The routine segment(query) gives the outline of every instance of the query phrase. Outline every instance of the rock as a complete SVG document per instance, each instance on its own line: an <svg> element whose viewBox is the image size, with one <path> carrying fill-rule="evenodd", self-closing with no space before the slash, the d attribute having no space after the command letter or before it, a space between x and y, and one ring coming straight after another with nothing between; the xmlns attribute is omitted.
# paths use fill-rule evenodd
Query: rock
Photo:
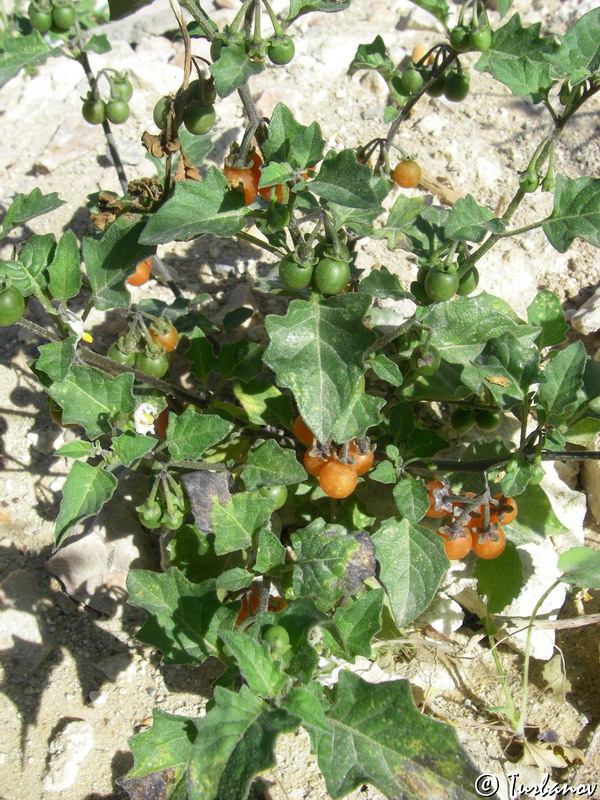
<svg viewBox="0 0 600 800"><path fill-rule="evenodd" d="M441 25L433 15L419 7L415 6L400 17L396 26L396 30L433 30L439 32L443 31Z"/></svg>
<svg viewBox="0 0 600 800"><path fill-rule="evenodd" d="M570 321L573 327L579 332L584 335L590 335L600 331L600 287L594 293L579 309L572 314Z"/></svg>
<svg viewBox="0 0 600 800"><path fill-rule="evenodd" d="M276 87L266 90L255 96L254 100L259 116L270 118L277 103L284 103L292 112L297 120L303 124L307 124L306 115L305 96L300 91L283 87L275 88Z"/></svg>
<svg viewBox="0 0 600 800"><path fill-rule="evenodd" d="M557 461L557 466L552 462L544 462L543 466L546 474L541 484L551 503L554 512L562 524L567 528L567 532L554 538L554 544L557 551L561 553L572 547L582 546L584 542L583 524L587 509L586 497L584 493L571 489L565 481L571 479L573 469L576 469L575 478L579 471L577 463L569 460L564 465Z"/></svg>
<svg viewBox="0 0 600 800"><path fill-rule="evenodd" d="M596 460L588 460L583 462L582 476L588 503L590 510L596 520L600 523L600 461ZM597 436L593 445L588 449L593 450L600 450L600 436Z"/></svg>
<svg viewBox="0 0 600 800"><path fill-rule="evenodd" d="M114 682L122 682L130 678L135 670L135 665L129 654L124 652L103 659L95 665L108 679Z"/></svg>
<svg viewBox="0 0 600 800"><path fill-rule="evenodd" d="M422 628L428 625L432 626L435 630L448 635L459 629L462 625L464 621L464 612L460 605L449 597L446 593L440 592L436 596L432 603L425 612L418 617L414 624L417 628Z"/></svg>
<svg viewBox="0 0 600 800"><path fill-rule="evenodd" d="M34 573L20 569L10 573L0 585L0 650L5 652L4 657L5 667L14 682L26 680L53 648L54 643L38 612L39 605L43 597L38 587Z"/></svg>
<svg viewBox="0 0 600 800"><path fill-rule="evenodd" d="M137 499L132 503L123 501L130 490L129 482L120 485L115 495L95 519L77 527L76 532L59 551L46 561L45 568L60 580L71 597L109 616L115 616L127 597L126 579L131 567L153 569L157 567L157 556L150 534L142 527L134 513L128 508L142 501L146 493L146 484L144 480L142 485L134 486Z"/></svg>
<svg viewBox="0 0 600 800"><path fill-rule="evenodd" d="M74 784L81 765L92 748L94 741L93 731L91 725L82 720L68 721L51 740L48 747L49 759L43 782L43 787L46 791L55 792L63 791Z"/></svg>

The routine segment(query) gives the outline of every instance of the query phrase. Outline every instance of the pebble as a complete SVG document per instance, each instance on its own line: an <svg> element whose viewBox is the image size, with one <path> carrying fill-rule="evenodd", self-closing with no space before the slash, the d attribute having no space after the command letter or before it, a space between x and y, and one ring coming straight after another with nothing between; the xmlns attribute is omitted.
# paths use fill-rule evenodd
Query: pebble
<svg viewBox="0 0 600 800"><path fill-rule="evenodd" d="M51 792L58 792L63 791L74 784L81 765L93 747L94 740L93 729L88 723L82 720L65 721L65 723L54 736L49 744L48 750L49 758L42 785L45 790Z"/></svg>
<svg viewBox="0 0 600 800"><path fill-rule="evenodd" d="M89 704L94 707L100 706L106 703L107 699L107 696L105 692L95 690L89 691L88 700Z"/></svg>

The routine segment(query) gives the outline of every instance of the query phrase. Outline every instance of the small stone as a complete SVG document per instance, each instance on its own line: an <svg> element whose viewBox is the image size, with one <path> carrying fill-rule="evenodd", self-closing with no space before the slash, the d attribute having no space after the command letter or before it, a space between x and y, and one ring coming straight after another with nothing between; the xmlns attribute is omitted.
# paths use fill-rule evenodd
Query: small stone
<svg viewBox="0 0 600 800"><path fill-rule="evenodd" d="M106 703L107 699L106 693L97 690L93 690L89 692L88 699L89 704L93 706L93 707L100 706Z"/></svg>
<svg viewBox="0 0 600 800"><path fill-rule="evenodd" d="M74 784L81 765L92 748L94 740L92 726L82 720L66 721L66 723L51 740L48 747L49 759L43 782L43 787L46 791L55 792L63 791Z"/></svg>
<svg viewBox="0 0 600 800"><path fill-rule="evenodd" d="M123 680L123 673L127 672L129 668L134 664L127 653L121 653L109 657L100 661L96 665L99 670L104 673L109 680L115 682L119 679Z"/></svg>
<svg viewBox="0 0 600 800"><path fill-rule="evenodd" d="M600 330L600 289L597 289L593 295L571 316L571 323L576 330L584 335L588 335L596 333Z"/></svg>

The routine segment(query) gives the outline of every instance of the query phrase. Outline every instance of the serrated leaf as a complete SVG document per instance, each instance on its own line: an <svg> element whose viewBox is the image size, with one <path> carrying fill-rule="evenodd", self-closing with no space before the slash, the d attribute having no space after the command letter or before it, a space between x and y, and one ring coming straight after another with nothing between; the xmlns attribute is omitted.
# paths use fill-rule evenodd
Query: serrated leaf
<svg viewBox="0 0 600 800"><path fill-rule="evenodd" d="M372 639L381 629L381 623L384 595L383 589L376 589L367 592L355 599L350 607L340 607L333 613L333 621L338 630L344 646L340 647L327 628L323 628L322 633L324 642L334 655L343 658L352 658L359 656L370 657Z"/></svg>
<svg viewBox="0 0 600 800"><path fill-rule="evenodd" d="M397 478L395 469L391 462L386 460L377 465L375 469L370 472L369 478L378 482L386 484L392 484L396 482Z"/></svg>
<svg viewBox="0 0 600 800"><path fill-rule="evenodd" d="M204 181L178 181L176 185L174 195L150 217L140 237L140 242L149 246L174 241L186 241L205 233L211 233L217 236L230 237L239 232L244 227L246 216L243 193L234 189L228 189L228 181L222 172L212 165L208 170Z"/></svg>
<svg viewBox="0 0 600 800"><path fill-rule="evenodd" d="M548 58L551 65L551 76L556 79L569 78L573 84L577 84L600 71L600 7L592 9L577 19L562 38L558 50Z"/></svg>
<svg viewBox="0 0 600 800"><path fill-rule="evenodd" d="M98 513L106 502L111 498L117 486L117 480L112 473L107 472L100 466L93 466L81 461L75 461L72 466L63 488L63 494L55 527L55 550L59 548L62 542L73 526L89 517Z"/></svg>
<svg viewBox="0 0 600 800"><path fill-rule="evenodd" d="M524 585L523 571L518 552L514 547L508 546L500 556L492 560L478 559L475 566L474 575L477 581L477 590L480 596L485 596L488 613L494 614L501 613L503 609L518 597Z"/></svg>
<svg viewBox="0 0 600 800"><path fill-rule="evenodd" d="M360 542L340 525L329 525L322 519L316 519L310 525L290 535L296 558L293 570L293 587L296 597L306 597L312 599L316 606L323 611L330 609L342 596L349 593L348 581L353 577L350 573L356 555L360 549Z"/></svg>
<svg viewBox="0 0 600 800"><path fill-rule="evenodd" d="M30 69L45 63L48 57L62 55L61 47L53 47L35 30L28 35L20 35L14 36L10 33L3 34L0 55L0 88L19 73L21 69Z"/></svg>
<svg viewBox="0 0 600 800"><path fill-rule="evenodd" d="M562 581L571 585L589 589L600 590L600 553L587 547L574 547L561 554L558 564L564 574L560 577Z"/></svg>
<svg viewBox="0 0 600 800"><path fill-rule="evenodd" d="M79 293L82 281L82 275L80 265L81 261L79 247L74 233L68 229L57 243L53 259L48 266L50 292L55 299L64 302Z"/></svg>
<svg viewBox="0 0 600 800"><path fill-rule="evenodd" d="M217 686L214 697L215 704L206 715L197 722L198 735L191 754L189 765L188 800L246 800L252 779L257 774L275 765L273 746L278 735L295 729L299 724L299 719L282 708L272 709L262 700L255 696L247 686L243 686L238 694Z"/></svg>
<svg viewBox="0 0 600 800"><path fill-rule="evenodd" d="M410 297L410 293L404 290L398 276L394 274L384 265L379 269L373 269L368 276L362 279L358 286L358 291L366 293L378 299L386 299L401 300Z"/></svg>
<svg viewBox="0 0 600 800"><path fill-rule="evenodd" d="M309 181L302 181L294 187L294 191L302 191L308 187L313 194L330 202L343 206L360 209L366 209L379 208L380 204L379 198L371 185L372 173L371 169L364 164L357 162L356 153L353 149L345 149L338 153L332 150L327 153L315 178Z"/></svg>
<svg viewBox="0 0 600 800"><path fill-rule="evenodd" d="M263 368L262 359L263 347L257 343L244 339L222 345L217 356L213 370L218 373L222 380L238 379L249 380L261 372Z"/></svg>
<svg viewBox="0 0 600 800"><path fill-rule="evenodd" d="M420 196L416 197L408 197L401 194L397 198L389 214L387 221L384 226L374 231L372 235L373 239L387 239L387 245L389 250L395 250L398 246L400 242L406 239L408 231L412 228L418 216L422 211L424 207L424 197Z"/></svg>
<svg viewBox="0 0 600 800"><path fill-rule="evenodd" d="M553 80L551 76L549 58L558 50L558 43L553 36L540 36L541 23L537 22L525 28L521 22L519 13L512 16L505 25L494 31L491 48L486 52L482 53L475 67L479 71L490 73L495 79L507 85L513 94L529 98L534 103L540 102L546 90L552 86Z"/></svg>
<svg viewBox="0 0 600 800"><path fill-rule="evenodd" d="M210 69L215 81L215 87L219 96L225 98L245 84L251 76L256 75L263 71L264 67L262 63L250 59L243 44L230 44L223 47L218 60L211 64Z"/></svg>
<svg viewBox="0 0 600 800"><path fill-rule="evenodd" d="M348 405L357 399L357 388L364 371L364 357L368 348L376 340L376 335L358 322L366 314L371 301L367 295L357 293L336 296L326 300L292 300L284 317L268 316L265 323L270 342L262 360L276 373L277 384L292 391L303 419L320 441L325 441L339 426L338 420L348 409Z"/></svg>
<svg viewBox="0 0 600 800"><path fill-rule="evenodd" d="M36 217L50 212L63 205L65 201L61 200L56 192L43 195L39 188L35 188L27 195L21 193L16 196L10 205L2 221L0 239L7 235L12 228L19 226Z"/></svg>
<svg viewBox="0 0 600 800"><path fill-rule="evenodd" d="M255 565L253 569L260 573L270 573L285 562L285 547L277 536L270 530L264 528L259 531L258 538L258 546Z"/></svg>
<svg viewBox="0 0 600 800"><path fill-rule="evenodd" d="M387 382L396 387L400 386L403 381L403 377L399 367L396 363L383 354L379 354L371 357L369 364L377 376L382 380Z"/></svg>
<svg viewBox="0 0 600 800"><path fill-rule="evenodd" d="M218 635L220 630L232 630L238 613L236 606L222 604L217 596L215 581L208 580L200 584L192 583L176 568L171 567L164 573L142 570L132 570L127 577L128 603L143 609L149 617L135 636L138 640L154 646L162 651L164 664L202 664L209 656L218 654Z"/></svg>
<svg viewBox="0 0 600 800"><path fill-rule="evenodd" d="M401 516L413 522L419 522L424 516L429 507L429 503L428 490L423 481L406 474L394 487L393 494L396 505Z"/></svg>
<svg viewBox="0 0 600 800"><path fill-rule="evenodd" d="M274 509L276 502L273 498L262 497L258 492L242 492L232 496L229 502L223 502L217 497L213 500L212 517L215 534L215 551L217 555L221 555L251 546L253 534L265 525Z"/></svg>
<svg viewBox="0 0 600 800"><path fill-rule="evenodd" d="M330 796L339 799L365 782L373 785L388 797L406 800L423 800L427 798L450 798L454 800L475 800L474 782L479 774L461 747L453 728L423 715L416 709L409 682L405 680L389 681L378 684L368 683L350 671L341 670L332 707L325 712L330 731L307 725Z"/></svg>
<svg viewBox="0 0 600 800"><path fill-rule="evenodd" d="M19 254L17 264L11 261L5 262L0 262L0 274L7 274L11 279L11 283L26 297L34 293L36 289L43 293L47 285L47 268L57 243L53 234L38 235L34 233L26 242Z"/></svg>
<svg viewBox="0 0 600 800"><path fill-rule="evenodd" d="M474 198L469 194L465 197L459 198L453 206L446 222L445 229L446 235L452 240L466 240L480 243L489 232L500 233L506 228L506 221L496 218L490 210L483 206L478 205Z"/></svg>
<svg viewBox="0 0 600 800"><path fill-rule="evenodd" d="M73 364L76 354L76 337L70 337L62 341L39 346L39 351L40 355L36 362L36 368L44 372L54 381L62 381L68 374Z"/></svg>
<svg viewBox="0 0 600 800"><path fill-rule="evenodd" d="M130 295L124 284L138 263L154 253L154 249L140 244L140 237L144 229L145 221L139 215L123 214L116 219L99 238L85 237L82 244L82 253L88 277L92 288L95 307L101 310L116 308L128 308L130 301Z"/></svg>
<svg viewBox="0 0 600 800"><path fill-rule="evenodd" d="M290 22L311 11L318 11L328 13L335 13L347 9L351 4L351 0L290 0L288 16L285 21Z"/></svg>
<svg viewBox="0 0 600 800"><path fill-rule="evenodd" d="M134 433L131 431L127 431L117 437L113 437L112 444L113 450L123 465L128 467L135 461L141 458L153 449L157 441L151 437Z"/></svg>
<svg viewBox="0 0 600 800"><path fill-rule="evenodd" d="M252 491L266 486L289 485L299 483L307 478L307 473L297 459L295 451L287 448L282 448L275 440L267 440L248 453L242 477L247 490Z"/></svg>
<svg viewBox="0 0 600 800"><path fill-rule="evenodd" d="M562 343L565 339L565 335L568 328L561 303L557 296L548 290L540 290L527 309L527 317L529 324L541 328L541 333L535 342L540 349Z"/></svg>
<svg viewBox="0 0 600 800"><path fill-rule="evenodd" d="M333 431L334 441L343 442L364 436L369 428L377 425L380 421L380 411L385 403L384 398L368 395L363 390L361 382L356 388L354 393L350 399L346 408L341 414Z"/></svg>
<svg viewBox="0 0 600 800"><path fill-rule="evenodd" d="M282 103L278 103L274 108L269 125L267 138L263 145L263 149L267 162L281 162L289 165L294 169L299 171L308 166L312 166L322 159L324 142L319 125L315 121L308 126L304 126L297 122L291 110Z"/></svg>
<svg viewBox="0 0 600 800"><path fill-rule="evenodd" d="M545 412L545 422L550 425L560 421L561 414L577 401L578 393L582 387L585 367L587 359L584 345L579 341L571 344L563 350L558 352L554 358L547 364L543 372L537 397Z"/></svg>
<svg viewBox="0 0 600 800"><path fill-rule="evenodd" d="M63 445L55 451L54 455L62 457L78 458L90 456L93 450L93 446L91 442L77 440Z"/></svg>
<svg viewBox="0 0 600 800"><path fill-rule="evenodd" d="M129 738L128 743L134 757L134 765L125 776L117 781L128 793L133 798L143 796L142 792L150 786L157 792L164 792L163 797L182 798L181 791L185 791L188 763L197 732L195 720L186 716L172 715L155 708L152 711L153 723L151 728Z"/></svg>
<svg viewBox="0 0 600 800"><path fill-rule="evenodd" d="M379 564L379 578L387 592L395 622L399 628L410 623L429 606L448 567L448 561L445 555L441 539L437 534L422 526L412 523L408 519L400 520L392 518L383 522L371 538L375 544L377 560Z"/></svg>
<svg viewBox="0 0 600 800"><path fill-rule="evenodd" d="M367 44L360 44L357 49L356 53L348 69L348 74L351 78L357 71L370 69L378 71L386 80L391 77L394 71L394 63L388 56L385 44L381 36L377 35L371 43Z"/></svg>
<svg viewBox="0 0 600 800"><path fill-rule="evenodd" d="M283 393L273 384L251 380L244 383L238 381L234 382L233 389L234 394L248 416L249 422L256 425L264 426L269 425L288 426L293 414L292 401L289 395Z"/></svg>
<svg viewBox="0 0 600 800"><path fill-rule="evenodd" d="M216 415L208 414L199 414L189 407L179 417L171 418L167 433L167 439L166 443L170 453L175 460L197 459L209 448L226 438L233 428L233 424Z"/></svg>
<svg viewBox="0 0 600 800"><path fill-rule="evenodd" d="M105 433L111 432L110 420L118 414L133 414L135 402L133 394L133 373L127 373L117 376L110 376L92 367L75 365L62 381L54 382L48 390L48 394L63 408L63 423L81 423L90 439L94 439Z"/></svg>
<svg viewBox="0 0 600 800"><path fill-rule="evenodd" d="M506 332L502 336L491 339L484 348L481 354L473 361L478 370L483 383L500 409L508 409L522 401L529 386L539 380L539 350L526 340L516 338L513 334Z"/></svg>
<svg viewBox="0 0 600 800"><path fill-rule="evenodd" d="M223 631L220 637L231 650L241 672L253 693L267 699L276 697L286 680L286 675L282 672L278 661L273 660L269 646L260 643L243 632L231 632Z"/></svg>
<svg viewBox="0 0 600 800"><path fill-rule="evenodd" d="M558 173L556 180L553 211L541 227L553 247L561 253L566 252L571 246L575 238L579 237L596 247L600 247L600 178L584 177L572 180Z"/></svg>

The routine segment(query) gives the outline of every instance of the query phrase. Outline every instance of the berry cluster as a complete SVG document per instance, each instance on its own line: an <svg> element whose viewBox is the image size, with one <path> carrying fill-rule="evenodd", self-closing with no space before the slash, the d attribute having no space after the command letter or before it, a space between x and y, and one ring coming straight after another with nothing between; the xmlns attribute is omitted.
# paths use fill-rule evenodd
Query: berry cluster
<svg viewBox="0 0 600 800"><path fill-rule="evenodd" d="M436 532L444 538L446 554L450 560L462 559L472 550L479 558L490 559L498 557L505 549L506 539L502 526L509 524L516 518L518 511L517 505L513 498L498 494L484 503L472 502L477 496L471 491L455 497L447 480L443 479L428 481L426 485L429 493L429 507L426 513L427 518L444 519L446 523Z"/></svg>

